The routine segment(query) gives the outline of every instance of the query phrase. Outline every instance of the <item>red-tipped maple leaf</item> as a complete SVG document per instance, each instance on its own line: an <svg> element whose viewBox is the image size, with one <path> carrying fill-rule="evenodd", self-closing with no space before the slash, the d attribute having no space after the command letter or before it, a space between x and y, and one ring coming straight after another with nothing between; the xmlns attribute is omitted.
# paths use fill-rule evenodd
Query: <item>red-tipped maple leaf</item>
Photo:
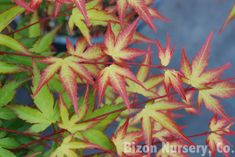
<svg viewBox="0 0 235 157"><path fill-rule="evenodd" d="M136 79L136 78L134 74L127 68L122 67L116 64L113 64L105 68L101 71L100 72L97 78L97 85L99 101L99 105L100 105L106 89L108 85L111 85L114 90L122 97L128 109L130 109L130 103L128 99L128 94L126 88L126 83L125 79L129 79L140 85L142 84Z"/></svg>
<svg viewBox="0 0 235 157"><path fill-rule="evenodd" d="M156 123L153 128L156 133L153 134L153 137L156 138L156 139L161 141L162 142L166 142L172 137L173 137L175 136L170 133L170 132L160 125L161 124Z"/></svg>
<svg viewBox="0 0 235 157"><path fill-rule="evenodd" d="M166 46L164 49L163 47L157 39L156 44L156 45L158 49L158 56L160 60L161 64L161 65L166 66L170 63L172 57L174 52L174 48L175 47L171 48L170 43L170 37L168 33L167 36Z"/></svg>
<svg viewBox="0 0 235 157"><path fill-rule="evenodd" d="M135 58L139 56L144 54L144 52L145 51L132 48L127 48L128 44L129 45L133 38L134 32L135 34L135 29L139 20L137 19L130 25L119 33L117 37L115 37L115 35L111 27L111 25L109 25L105 35L104 43L105 45L104 53L105 53L113 58L115 61L120 62L124 60L130 60Z"/></svg>
<svg viewBox="0 0 235 157"><path fill-rule="evenodd" d="M221 32L223 32L226 27L228 26L231 21L235 19L235 4L234 4L230 12L223 25L220 31Z"/></svg>
<svg viewBox="0 0 235 157"><path fill-rule="evenodd" d="M78 156L77 153L78 150L99 148L99 146L90 143L86 141L83 141L79 139L74 138L72 135L68 135L70 136L65 137L62 142L50 155L50 157L76 157Z"/></svg>
<svg viewBox="0 0 235 157"><path fill-rule="evenodd" d="M59 127L68 131L73 134L76 133L80 132L85 131L91 128L96 124L100 122L102 119L103 118L98 118L93 121L83 122L85 123L80 123L82 118L86 115L88 106L87 104L82 105L83 109L79 108L80 110L79 115L75 114L74 114L70 116L69 112L65 103L62 96L60 94L59 96L59 100L60 114L61 120L58 124Z"/></svg>
<svg viewBox="0 0 235 157"><path fill-rule="evenodd" d="M224 151L225 146L229 145L229 142L223 137L226 135L230 135L235 133L230 130L230 129L234 123L235 122L231 122L226 119L219 119L217 115L216 115L212 117L209 124L210 132L211 132L208 136L206 140L207 145L208 145L211 152L211 156L215 157L217 152L218 151L222 151L220 152L224 154L224 156L228 157L230 156L229 153Z"/></svg>
<svg viewBox="0 0 235 157"><path fill-rule="evenodd" d="M74 8L68 22L69 30L72 33L75 25L78 29L79 29L81 33L88 42L91 46L92 45L91 38L92 40L91 29L88 27L93 26L91 27L98 26L107 26L109 22L110 23L119 23L119 20L115 15L108 12L101 7L100 1L94 0L89 2L86 5L87 15L90 21L90 25L87 25L84 20L85 20L83 16L82 15L80 10L76 8Z"/></svg>
<svg viewBox="0 0 235 157"><path fill-rule="evenodd" d="M84 38L82 38L76 42L76 44L75 48L69 39L66 39L66 46L68 53L74 56L78 57L82 59L89 60L96 60L101 59L104 55L99 45L97 45L89 46L87 42Z"/></svg>
<svg viewBox="0 0 235 157"><path fill-rule="evenodd" d="M128 84L127 89L129 92L136 93L140 94L146 97L151 97L156 96L156 93L154 92L154 88L161 83L162 83L163 79L164 79L163 75L153 75L155 76L148 77L150 72L152 60L151 49L150 45L147 50L148 53L144 56L144 59L139 68L137 72L136 77L143 85L143 86L141 86L137 84L132 81L128 80L127 83ZM143 88L144 85L145 88Z"/></svg>
<svg viewBox="0 0 235 157"><path fill-rule="evenodd" d="M220 75L222 74L224 70L226 70L230 65L229 63L217 68L211 69L206 71L206 68L208 64L209 55L210 51L210 45L213 35L213 33L210 33L205 43L194 58L193 59L192 64L190 64L185 52L184 48L182 52L181 67L181 71L184 75L184 82L191 85L197 89L204 88L206 87L208 83L211 83L220 79Z"/></svg>
<svg viewBox="0 0 235 157"><path fill-rule="evenodd" d="M132 41L129 43L142 42L151 44L155 42L153 40L138 32L135 32L133 36ZM115 36L116 37L117 37L121 30L121 25L118 23L112 23L112 30Z"/></svg>
<svg viewBox="0 0 235 157"><path fill-rule="evenodd" d="M163 127L159 124L155 124L154 126L154 130L156 133L152 136L155 138L161 141L162 143L162 148L157 152L156 157L187 157L188 155L183 152L181 146L186 145L184 140L178 139L174 136L178 136L174 134L173 134L169 131ZM172 148L176 148L177 146L179 148L176 152L175 149Z"/></svg>
<svg viewBox="0 0 235 157"><path fill-rule="evenodd" d="M141 157L144 155L132 149L134 147L133 144L138 144L143 138L142 132L138 131L132 132L127 132L129 122L129 118L118 130L116 134L112 137L112 140L116 147L117 153L118 155L122 157L125 156L131 157L133 156L137 156Z"/></svg>
<svg viewBox="0 0 235 157"><path fill-rule="evenodd" d="M193 107L192 100L194 96L195 92L196 91L190 90L192 91L187 91L185 95L185 97L186 99L182 101L189 107L192 107L190 108L185 108L186 112L190 113L191 114L198 114L198 111Z"/></svg>
<svg viewBox="0 0 235 157"><path fill-rule="evenodd" d="M90 84L94 84L93 77L90 71L85 66L82 62L86 61L85 59L79 58L75 56L67 56L69 57L61 58L51 57L41 60L41 62L45 63L50 65L46 67L41 75L41 77L40 82L38 87L34 93L35 96L45 84L59 71L59 76L62 83L66 91L70 97L72 101L74 108L75 112L78 112L77 101L78 101L77 94L77 78L81 78L80 79L85 81ZM72 46L68 39L67 42L68 53L73 54L82 54L75 51L72 47ZM89 49L86 50L89 51Z"/></svg>
<svg viewBox="0 0 235 157"><path fill-rule="evenodd" d="M62 4L65 3L71 3L76 5L77 7L81 12L84 17L87 24L89 25L90 23L89 19L87 15L86 9L85 8L86 0L55 0L56 7L55 11L55 15L57 15L59 11ZM38 8L42 2L42 0L32 0L28 3L24 1L26 0L14 0L16 4L21 6L25 8L27 11L28 12L33 12L38 9Z"/></svg>
<svg viewBox="0 0 235 157"><path fill-rule="evenodd" d="M171 85L177 93L181 95L180 96L185 100L186 99L185 94L183 87L183 82L181 78L182 76L180 72L173 70L169 70L169 69L165 71L164 76L164 83L166 90L167 93L169 93Z"/></svg>
<svg viewBox="0 0 235 157"><path fill-rule="evenodd" d="M235 85L234 83L226 82L219 82L221 83L216 83L210 86L209 85L209 89L204 89L199 91L198 99L198 103L199 107L204 103L206 107L207 108L214 113L224 117L225 118L227 118L227 116L225 112L218 99L216 98L228 98L233 96L234 94L235 96Z"/></svg>
<svg viewBox="0 0 235 157"><path fill-rule="evenodd" d="M208 109L216 114L218 114L224 117L225 119L226 115L222 107L217 99L218 98L227 98L233 96L235 93L235 87L234 83L226 82L221 82L220 80L220 76L223 72L225 70L230 66L230 64L226 64L220 67L208 70L207 71L205 70L208 64L209 53L210 49L210 44L213 34L214 33L211 33L204 44L195 57L192 62L192 64L190 64L184 50L183 49L182 55L181 66L181 70L184 76L183 81L188 84L199 90L198 103L199 106L201 106L203 102Z"/></svg>
<svg viewBox="0 0 235 157"><path fill-rule="evenodd" d="M117 8L120 19L122 25L124 24L124 20L127 10L128 6L132 7L145 22L155 31L156 31L156 28L152 20L152 17L157 18L164 21L169 21L158 12L155 9L148 7L145 1L146 0L117 0Z"/></svg>
<svg viewBox="0 0 235 157"><path fill-rule="evenodd" d="M186 99L185 94L183 87L182 74L179 72L175 70L173 70L167 69L169 70L165 70L164 75L164 82L165 88L167 93L169 93L170 89L170 87L173 87L176 92L185 100ZM156 45L158 49L158 56L160 60L162 66L168 66L170 62L174 52L174 48L171 48L170 41L170 37L168 33L167 36L166 46L164 49L158 40L156 41Z"/></svg>
<svg viewBox="0 0 235 157"><path fill-rule="evenodd" d="M159 124L165 129L169 131L170 133L175 135L190 143L192 143L181 131L178 127L176 123L171 120L168 115L163 112L164 111L174 110L183 108L186 106L179 103L170 101L159 101L154 104L147 104L144 109L143 109L132 119L131 123L134 124L138 122L142 122L142 128L143 130L146 143L146 144L150 146L152 143L152 138L154 123L158 123Z"/></svg>

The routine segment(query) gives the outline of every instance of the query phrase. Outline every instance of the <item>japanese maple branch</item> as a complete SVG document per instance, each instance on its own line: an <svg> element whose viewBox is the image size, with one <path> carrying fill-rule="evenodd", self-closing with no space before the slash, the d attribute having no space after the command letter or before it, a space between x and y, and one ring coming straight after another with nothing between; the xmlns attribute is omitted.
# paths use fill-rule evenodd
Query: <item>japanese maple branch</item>
<svg viewBox="0 0 235 157"><path fill-rule="evenodd" d="M173 95L177 94L177 92L174 92L161 96L154 97L142 102L135 102L130 105L133 106L137 106L134 108L136 108L141 105L144 104L145 104L152 101L164 98L169 96L173 96ZM121 112L127 109L127 108L128 107L124 106L118 110L113 111L109 112L106 113L96 117L85 120L79 123L83 123L92 121L98 119L96 118L101 118L113 113L120 112ZM197 89L193 87L189 87L191 86L188 87L184 89L185 92L193 90L204 90L204 88L202 89ZM229 80L230 81L234 79L235 79L235 77L231 77L233 78L229 78L227 81Z"/></svg>
<svg viewBox="0 0 235 157"><path fill-rule="evenodd" d="M40 135L26 132L20 132L16 130L13 130L5 128L0 128L0 131L6 131L4 132L14 133L19 135L32 136L40 137Z"/></svg>
<svg viewBox="0 0 235 157"><path fill-rule="evenodd" d="M55 132L52 133L52 134L45 136L43 136L38 139L27 143L13 149L14 151L24 148L26 148L34 144L41 142L45 140L55 140L55 138L50 138L52 137L59 134L66 132L64 131L66 130L63 129L59 130Z"/></svg>
<svg viewBox="0 0 235 157"><path fill-rule="evenodd" d="M26 54L22 53L10 52L5 52L1 51L0 54L1 55L9 55L20 56L34 58L47 58L44 56L39 56Z"/></svg>
<svg viewBox="0 0 235 157"><path fill-rule="evenodd" d="M48 16L49 17L42 18L39 20L30 24L19 29L12 32L5 34L7 35L11 35L17 33L26 29L39 23L42 23L54 18L56 17L52 17ZM64 16L64 14L74 8L76 7L74 6L70 7L69 8L65 10L60 12L57 17L62 16Z"/></svg>
<svg viewBox="0 0 235 157"><path fill-rule="evenodd" d="M186 137L190 138L194 138L199 137L206 136L212 133L217 133L221 131L224 131L220 129L219 130L213 131L207 131L200 133L194 134ZM168 138L167 141L169 142L181 140L181 138ZM162 141L157 141L153 144L162 144ZM230 135L235 135L232 131Z"/></svg>

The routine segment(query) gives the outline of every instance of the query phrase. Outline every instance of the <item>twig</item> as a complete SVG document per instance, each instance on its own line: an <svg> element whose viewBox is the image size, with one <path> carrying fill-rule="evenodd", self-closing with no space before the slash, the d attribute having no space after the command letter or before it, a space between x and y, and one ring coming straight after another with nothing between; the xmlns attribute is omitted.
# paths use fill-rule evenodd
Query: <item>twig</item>
<svg viewBox="0 0 235 157"><path fill-rule="evenodd" d="M7 35L11 35L19 32L24 30L25 29L26 29L41 22L45 22L51 19L51 18L55 18L53 17L46 17L44 18L43 18L37 21L30 24L19 29L12 32L5 34ZM65 13L69 11L74 8L76 7L73 6L71 7L69 7L69 8L65 10L60 12L57 17L62 16L64 16L64 12Z"/></svg>
<svg viewBox="0 0 235 157"><path fill-rule="evenodd" d="M20 132L16 130L13 130L5 128L0 128L1 131L10 132L8 133L13 133L21 135L30 136L40 137L40 135L26 132Z"/></svg>
<svg viewBox="0 0 235 157"><path fill-rule="evenodd" d="M137 66L146 66L152 68L166 69L165 68L165 67L159 65L147 64L132 62L125 62L124 64L128 65ZM115 63L116 62L107 62L109 61L105 62L97 62L89 61L85 61L80 63L87 64L98 64L107 65ZM121 63L117 63L115 64L124 65Z"/></svg>
<svg viewBox="0 0 235 157"><path fill-rule="evenodd" d="M9 55L20 56L34 58L47 58L44 56L39 56L26 54L22 53L10 52L2 52L1 50L0 55Z"/></svg>
<svg viewBox="0 0 235 157"><path fill-rule="evenodd" d="M22 145L13 149L14 151L24 148L26 148L34 144L41 142L45 140L56 140L53 138L51 138L52 136L63 133L64 132L66 131L63 129L60 130L56 132L53 132L52 134L45 136L41 137L38 139Z"/></svg>

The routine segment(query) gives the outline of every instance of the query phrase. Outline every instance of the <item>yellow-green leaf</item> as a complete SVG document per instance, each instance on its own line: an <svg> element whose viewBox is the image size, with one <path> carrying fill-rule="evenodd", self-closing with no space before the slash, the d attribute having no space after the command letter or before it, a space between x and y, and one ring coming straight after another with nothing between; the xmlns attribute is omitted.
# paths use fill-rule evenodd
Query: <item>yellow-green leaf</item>
<svg viewBox="0 0 235 157"><path fill-rule="evenodd" d="M16 92L16 90L22 82L21 81L15 82L17 81L11 81L13 82L9 82L5 84L1 89L0 87L0 107L7 105L14 97Z"/></svg>
<svg viewBox="0 0 235 157"><path fill-rule="evenodd" d="M58 27L57 27L47 34L45 35L36 42L31 49L31 51L35 52L36 53L40 54L44 52L45 54L45 51L49 50L52 43L56 34L60 27L59 25Z"/></svg>
<svg viewBox="0 0 235 157"><path fill-rule="evenodd" d="M40 36L41 32L40 25L40 23L38 23L30 27L29 28L29 37L32 38ZM30 23L31 24L36 22L40 20L39 19L37 12L34 12L31 18Z"/></svg>
<svg viewBox="0 0 235 157"><path fill-rule="evenodd" d="M19 6L15 6L5 11L0 14L0 22L1 20L0 28L0 32L5 28L7 27L9 23L10 23L19 15L25 11L26 10Z"/></svg>
<svg viewBox="0 0 235 157"><path fill-rule="evenodd" d="M0 61L0 74L4 74L17 73L22 71L24 69L22 68L18 65L11 64Z"/></svg>
<svg viewBox="0 0 235 157"><path fill-rule="evenodd" d="M6 35L0 34L0 45L7 47L20 53L29 54L29 52L27 48L22 44L18 41Z"/></svg>

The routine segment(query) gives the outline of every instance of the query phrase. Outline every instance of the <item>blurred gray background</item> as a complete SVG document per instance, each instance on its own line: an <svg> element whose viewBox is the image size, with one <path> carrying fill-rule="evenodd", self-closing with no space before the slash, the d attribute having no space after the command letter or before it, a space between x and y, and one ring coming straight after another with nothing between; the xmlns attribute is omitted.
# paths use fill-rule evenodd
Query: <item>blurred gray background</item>
<svg viewBox="0 0 235 157"><path fill-rule="evenodd" d="M160 13L170 19L171 23L165 23L155 20L155 23L158 29L158 33L154 33L147 25L142 25L138 28L140 32L153 39L159 39L164 44L166 40L166 33L168 32L171 37L171 42L177 46L170 66L178 68L180 64L181 48L184 47L190 60L195 55L202 45L210 32L214 31L214 37L211 44L211 53L209 61L209 68L220 66L228 62L232 64L231 68L226 71L223 76L224 78L233 77L235 73L234 69L235 67L235 21L228 26L223 33L219 34L220 29L230 10L235 2L234 0L156 0L153 5ZM209 120L213 114L203 107L201 108L201 114L196 116L186 115L186 118L177 119L178 124L185 126L184 133L187 135L197 134L198 133L208 131L208 124ZM235 117L235 97L221 101L225 109L229 116ZM205 137L198 137L191 140L199 145L205 144ZM154 61L155 65L160 63L157 57L157 49L153 45ZM228 137L231 144L234 145L233 149L235 150L235 136ZM190 154L190 157L196 157L201 156L200 154ZM153 68L152 72L157 74ZM138 45L139 47L143 47L143 45ZM230 155L234 157L235 153Z"/></svg>

